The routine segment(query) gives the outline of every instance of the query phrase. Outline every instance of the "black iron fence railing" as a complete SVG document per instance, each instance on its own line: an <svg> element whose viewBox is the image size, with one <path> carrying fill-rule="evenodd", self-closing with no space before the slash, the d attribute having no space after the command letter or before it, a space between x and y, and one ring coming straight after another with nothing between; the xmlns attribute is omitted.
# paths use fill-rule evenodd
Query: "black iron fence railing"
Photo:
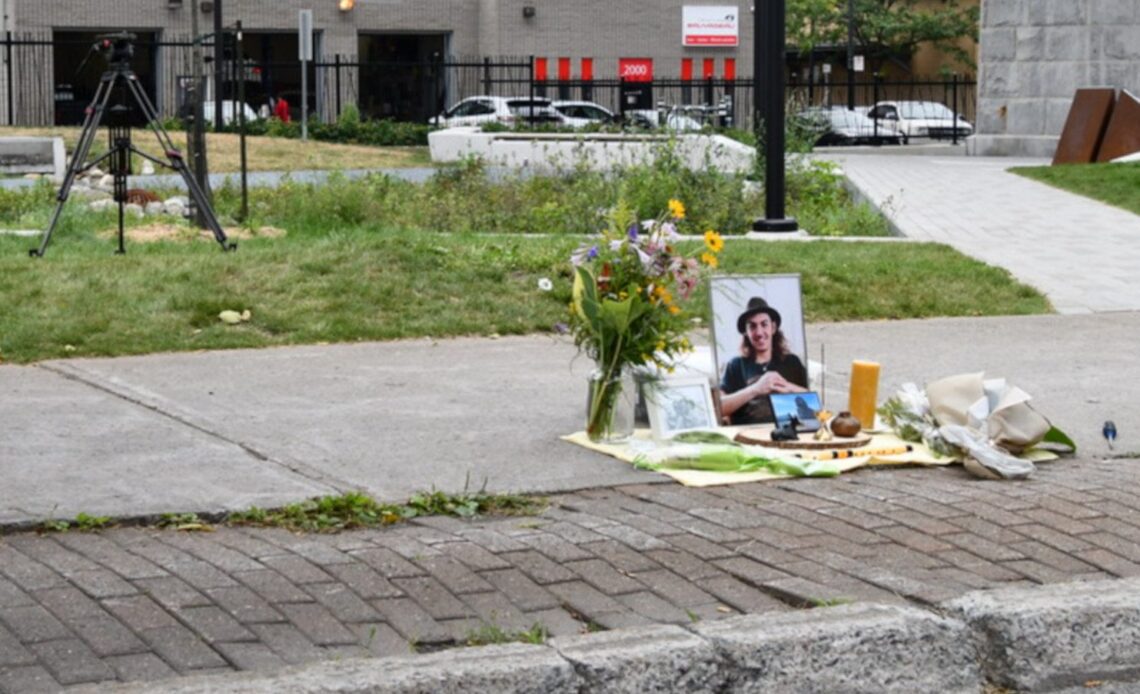
<svg viewBox="0 0 1140 694"><path fill-rule="evenodd" d="M307 94L302 95L302 65L298 60L275 61L254 59L227 36L220 81L207 65L203 92L208 100L231 100L241 93L254 111L267 116L278 98L287 101L292 118L299 118L304 97L311 116L327 122L335 120L347 104L356 104L363 118L425 122L464 98L476 95L541 96L556 100L583 100L597 103L620 115L632 110L682 112L697 120L724 126L752 127L755 91L751 79L710 78L687 80L668 78L636 83L610 79L549 80L536 73L533 57L455 58L421 62L363 62L338 55L307 63ZM0 125L80 124L106 64L96 53L77 71L78 58L88 55L95 33L68 32L66 40L48 33L15 35L9 31L0 42ZM863 112L879 102L934 102L973 123L976 113L976 84L954 77L938 80L887 81L874 78L854 82L798 81L792 72L786 87L789 114L811 107L842 106L852 101ZM166 33L160 42L154 33L138 38L133 67L142 86L163 117L185 114L194 48L190 37ZM213 46L207 41L202 52L213 56Z"/></svg>

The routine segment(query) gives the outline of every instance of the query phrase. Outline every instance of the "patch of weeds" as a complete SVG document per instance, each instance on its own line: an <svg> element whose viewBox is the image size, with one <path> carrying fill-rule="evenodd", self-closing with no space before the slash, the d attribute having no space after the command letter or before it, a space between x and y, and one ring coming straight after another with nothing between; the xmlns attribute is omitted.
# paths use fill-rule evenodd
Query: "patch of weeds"
<svg viewBox="0 0 1140 694"><path fill-rule="evenodd" d="M473 646L518 642L539 645L544 644L549 635L545 626L537 622L529 629L513 632L505 630L493 622L484 622L479 629L469 632L465 640L466 645Z"/></svg>
<svg viewBox="0 0 1140 694"><path fill-rule="evenodd" d="M40 527L42 532L65 532L69 530L71 526L71 522L63 519L50 519L43 521Z"/></svg>
<svg viewBox="0 0 1140 694"><path fill-rule="evenodd" d="M286 528L293 530L312 532L328 532L388 525L417 517L441 515L466 518L482 515L531 515L539 513L545 508L545 499L515 495L494 495L483 492L451 494L439 491L414 494L407 502L400 504L379 503L364 493L356 492L307 500L278 509L267 510L254 507L247 511L230 513L226 520L228 524Z"/></svg>
<svg viewBox="0 0 1140 694"><path fill-rule="evenodd" d="M213 531L212 525L201 520L196 513L189 512L187 513L171 513L163 514L155 524L157 527L182 531Z"/></svg>
<svg viewBox="0 0 1140 694"><path fill-rule="evenodd" d="M701 619L700 615L699 615L691 610L687 609L685 611L691 623L697 624Z"/></svg>
<svg viewBox="0 0 1140 694"><path fill-rule="evenodd" d="M807 602L810 606L815 608L826 607L832 607L854 603L854 599L845 597L827 598L818 598L810 597Z"/></svg>

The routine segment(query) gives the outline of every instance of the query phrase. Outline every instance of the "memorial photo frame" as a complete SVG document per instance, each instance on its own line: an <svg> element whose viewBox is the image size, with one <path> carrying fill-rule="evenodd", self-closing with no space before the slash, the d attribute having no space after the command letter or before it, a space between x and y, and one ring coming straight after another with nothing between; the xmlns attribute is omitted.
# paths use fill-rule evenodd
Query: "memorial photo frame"
<svg viewBox="0 0 1140 694"><path fill-rule="evenodd" d="M726 371L735 358L745 359L748 343L743 326L748 318L757 314L756 307L767 305L763 310L773 317L779 316L779 332L782 337L788 361L798 363L799 368L783 370L788 373L795 372L794 384L810 390L807 372L808 354L802 297L801 276L797 274L772 274L768 275L720 275L709 279L712 322L711 334L714 360L722 404L729 393L722 388L736 383L726 383ZM770 403L766 395L750 401L748 409L742 407L728 414L729 421L734 424L769 423L773 421Z"/></svg>
<svg viewBox="0 0 1140 694"><path fill-rule="evenodd" d="M708 379L703 376L694 376L662 379L645 385L645 399L653 438L660 440L668 439L677 434L687 431L717 429L719 422Z"/></svg>

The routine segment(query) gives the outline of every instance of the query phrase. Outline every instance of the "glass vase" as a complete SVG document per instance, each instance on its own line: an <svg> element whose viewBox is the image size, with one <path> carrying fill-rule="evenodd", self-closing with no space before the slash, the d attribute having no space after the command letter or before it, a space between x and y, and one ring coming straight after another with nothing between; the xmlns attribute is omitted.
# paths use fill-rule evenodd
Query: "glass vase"
<svg viewBox="0 0 1140 694"><path fill-rule="evenodd" d="M599 368L589 375L586 426L586 432L589 439L597 443L620 443L629 439L633 433L637 390L633 378L627 374L608 375Z"/></svg>

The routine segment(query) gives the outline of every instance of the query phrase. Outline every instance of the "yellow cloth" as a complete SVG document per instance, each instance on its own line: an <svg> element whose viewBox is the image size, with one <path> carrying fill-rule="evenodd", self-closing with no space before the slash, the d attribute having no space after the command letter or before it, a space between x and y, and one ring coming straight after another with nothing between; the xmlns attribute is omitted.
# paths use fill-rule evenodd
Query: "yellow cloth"
<svg viewBox="0 0 1140 694"><path fill-rule="evenodd" d="M772 457L782 457L808 459L826 460L834 465L842 472L870 465L918 464L927 465L944 465L960 461L954 458L938 457L923 444L910 444L889 433L875 433L867 445L854 450L878 451L912 446L912 451L891 455L868 455L830 460L828 454L843 449L805 450L796 450L762 447L751 447L765 451ZM748 472L717 472L700 470L664 469L659 471L686 486L698 487L788 478L792 476L764 471ZM603 444L590 441L584 431L561 437L567 441L630 463L656 445L665 446L669 443L655 444L648 429L638 429L630 442L619 444ZM739 428L725 427L718 430L731 438Z"/></svg>

